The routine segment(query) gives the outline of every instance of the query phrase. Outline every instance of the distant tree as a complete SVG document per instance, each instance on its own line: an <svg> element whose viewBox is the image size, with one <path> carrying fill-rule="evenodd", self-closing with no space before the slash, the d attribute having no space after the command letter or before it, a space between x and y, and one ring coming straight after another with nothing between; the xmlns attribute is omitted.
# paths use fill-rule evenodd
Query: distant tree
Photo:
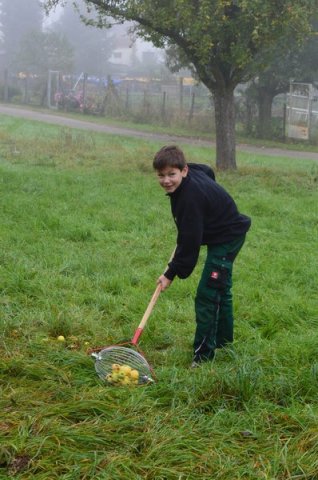
<svg viewBox="0 0 318 480"><path fill-rule="evenodd" d="M43 14L43 10L38 0L1 0L0 11L0 19L3 43L2 47L4 51L3 64L5 68L10 68L15 60L15 56L19 48L20 42L25 35L31 31L36 31L41 32L42 28Z"/></svg>
<svg viewBox="0 0 318 480"><path fill-rule="evenodd" d="M73 51L66 37L55 32L49 31L44 32L34 31L25 35L20 44L20 48L15 56L15 64L16 71L26 72L26 82L28 82L29 74L35 75L33 82L33 89L40 97L41 105L45 105L47 98L47 86L48 70L60 71L62 73L71 71L73 67Z"/></svg>
<svg viewBox="0 0 318 480"><path fill-rule="evenodd" d="M312 35L303 46L299 45L295 42L290 42L288 51L283 51L279 42L277 45L276 53L271 64L253 80L246 92L248 99L256 103L258 112L258 118L256 130L257 136L264 139L272 137L272 107L274 98L278 95L289 91L291 78L299 82L313 83L318 77L318 35Z"/></svg>
<svg viewBox="0 0 318 480"><path fill-rule="evenodd" d="M287 46L290 38L302 39L311 31L310 19L318 5L318 0L300 0L293 2L286 0L157 0L150 1L137 0L84 0L88 7L94 7L100 16L99 25L110 16L120 21L135 21L137 34L161 48L175 44L193 67L202 83L209 89L213 96L215 108L216 140L217 151L216 162L218 168L223 169L236 168L235 149L235 120L234 89L240 83L254 77L255 73L266 67L277 42L284 37ZM63 3L61 0L44 0L49 9Z"/></svg>
<svg viewBox="0 0 318 480"><path fill-rule="evenodd" d="M53 31L40 32L38 31L34 31L25 35L25 37L21 40L20 47L15 57L15 62L19 69L31 72L37 74L46 74L50 70L59 70L63 72L68 72L72 70L73 66L73 50L65 35L59 34Z"/></svg>
<svg viewBox="0 0 318 480"><path fill-rule="evenodd" d="M107 62L112 53L113 45L113 37L109 30L99 29L93 26L86 26L81 19L79 13L83 11L83 2L79 0L78 5L79 10L75 11L72 5L66 5L58 21L51 27L56 31L66 36L73 48L74 54L74 68L77 73L85 72L92 75L101 76L107 74Z"/></svg>

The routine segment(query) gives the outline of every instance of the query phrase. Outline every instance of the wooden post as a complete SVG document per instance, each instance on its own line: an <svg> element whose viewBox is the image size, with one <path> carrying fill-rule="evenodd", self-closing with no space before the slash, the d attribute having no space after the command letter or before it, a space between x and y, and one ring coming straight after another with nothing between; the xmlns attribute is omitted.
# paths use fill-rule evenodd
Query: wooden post
<svg viewBox="0 0 318 480"><path fill-rule="evenodd" d="M129 109L129 88L127 84L126 91L125 106L125 110L128 111Z"/></svg>
<svg viewBox="0 0 318 480"><path fill-rule="evenodd" d="M149 97L147 89L144 90L143 103L143 108L146 116L147 118L150 114L150 106Z"/></svg>
<svg viewBox="0 0 318 480"><path fill-rule="evenodd" d="M24 104L28 104L29 102L29 78L27 73L26 76L24 79L24 95L23 102Z"/></svg>
<svg viewBox="0 0 318 480"><path fill-rule="evenodd" d="M183 77L180 77L179 82L179 101L180 113L184 112L183 111Z"/></svg>
<svg viewBox="0 0 318 480"><path fill-rule="evenodd" d="M146 90L144 90L143 95L143 108L146 109L147 101L147 94Z"/></svg>
<svg viewBox="0 0 318 480"><path fill-rule="evenodd" d="M83 78L83 84L82 93L83 101L82 99L83 105L83 113L85 113L86 96L87 86L87 80L88 74L86 73L84 73Z"/></svg>
<svg viewBox="0 0 318 480"><path fill-rule="evenodd" d="M286 142L286 124L287 112L286 99L285 97L285 101L283 107L283 128L282 126L283 134L283 141ZM286 97L286 95L284 96Z"/></svg>
<svg viewBox="0 0 318 480"><path fill-rule="evenodd" d="M9 93L8 76L8 69L5 69L4 74L4 90L3 99L6 104L9 100Z"/></svg>
<svg viewBox="0 0 318 480"><path fill-rule="evenodd" d="M193 116L195 100L195 94L196 93L192 92L191 97L191 102L189 114L188 120L189 124L191 123Z"/></svg>
<svg viewBox="0 0 318 480"><path fill-rule="evenodd" d="M161 113L162 119L165 119L166 113L166 93L164 90L163 95L162 104L162 108Z"/></svg>
<svg viewBox="0 0 318 480"><path fill-rule="evenodd" d="M50 110L51 106L51 72L49 69L48 73L47 86L47 106Z"/></svg>

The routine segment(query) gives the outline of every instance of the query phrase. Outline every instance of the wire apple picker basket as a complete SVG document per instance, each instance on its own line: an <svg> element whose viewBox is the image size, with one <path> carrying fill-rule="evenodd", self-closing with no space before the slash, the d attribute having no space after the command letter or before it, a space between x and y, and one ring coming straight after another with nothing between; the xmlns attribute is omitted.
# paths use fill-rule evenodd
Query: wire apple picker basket
<svg viewBox="0 0 318 480"><path fill-rule="evenodd" d="M120 344L107 347L103 347L94 349L89 352L95 360L95 370L102 381L111 386L121 386L144 385L155 382L155 375L153 369L146 359L142 351L138 348L137 344L155 304L160 294L162 287L159 283L136 330L131 341Z"/></svg>

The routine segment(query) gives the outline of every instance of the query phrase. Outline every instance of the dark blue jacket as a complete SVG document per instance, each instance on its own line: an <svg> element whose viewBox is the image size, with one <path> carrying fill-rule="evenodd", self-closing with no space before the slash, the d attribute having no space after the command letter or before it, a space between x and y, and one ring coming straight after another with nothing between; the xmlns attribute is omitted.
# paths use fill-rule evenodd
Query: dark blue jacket
<svg viewBox="0 0 318 480"><path fill-rule="evenodd" d="M170 197L172 214L178 230L177 241L177 247L173 258L169 265L165 275L171 281L176 275L180 278L186 278L191 274L197 262L201 245L218 245L230 242L238 237L243 235L250 229L251 219L239 212L233 198L216 182L212 169L206 165L189 163L188 175L182 181L179 187L172 193L166 194Z"/></svg>

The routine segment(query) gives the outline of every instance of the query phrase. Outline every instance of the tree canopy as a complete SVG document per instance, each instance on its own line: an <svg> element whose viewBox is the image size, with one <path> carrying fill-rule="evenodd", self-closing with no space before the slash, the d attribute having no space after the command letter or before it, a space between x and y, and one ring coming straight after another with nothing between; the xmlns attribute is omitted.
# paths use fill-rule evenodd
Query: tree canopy
<svg viewBox="0 0 318 480"><path fill-rule="evenodd" d="M65 35L73 47L74 51L74 67L76 73L85 72L96 75L104 75L108 73L106 69L107 65L107 61L112 52L113 40L111 32L95 28L92 26L87 27L81 20L79 13L83 11L84 1L78 1L79 12L75 11L71 4L66 5L58 21L53 24L51 28L55 31Z"/></svg>
<svg viewBox="0 0 318 480"><path fill-rule="evenodd" d="M32 31L24 36L21 42L20 47L17 53L16 58L17 65L19 65L21 69L29 71L39 74L46 74L48 70L52 70L71 71L73 67L73 49L65 36L52 31L42 32Z"/></svg>
<svg viewBox="0 0 318 480"><path fill-rule="evenodd" d="M300 42L310 34L311 26L310 19L318 6L318 0L299 0L295 2L287 0L130 0L84 0L87 6L96 10L100 18L95 23L100 26L107 24L107 15L122 22L126 20L135 21L135 32L144 38L153 42L155 46L164 48L175 44L193 67L198 77L212 93L215 107L217 155L216 162L218 167L224 169L236 167L235 152L235 130L234 89L238 83L246 81L265 68L270 60L277 42L284 37L286 47L291 37ZM48 9L64 2L60 0L45 0Z"/></svg>
<svg viewBox="0 0 318 480"><path fill-rule="evenodd" d="M266 69L259 74L252 82L247 91L248 96L258 104L258 118L257 133L260 138L271 138L272 134L271 115L273 100L275 96L289 91L291 78L299 82L312 83L317 79L318 69L318 35L312 35L303 46L294 41L289 42L287 51L282 49L280 42L277 43L275 56Z"/></svg>

